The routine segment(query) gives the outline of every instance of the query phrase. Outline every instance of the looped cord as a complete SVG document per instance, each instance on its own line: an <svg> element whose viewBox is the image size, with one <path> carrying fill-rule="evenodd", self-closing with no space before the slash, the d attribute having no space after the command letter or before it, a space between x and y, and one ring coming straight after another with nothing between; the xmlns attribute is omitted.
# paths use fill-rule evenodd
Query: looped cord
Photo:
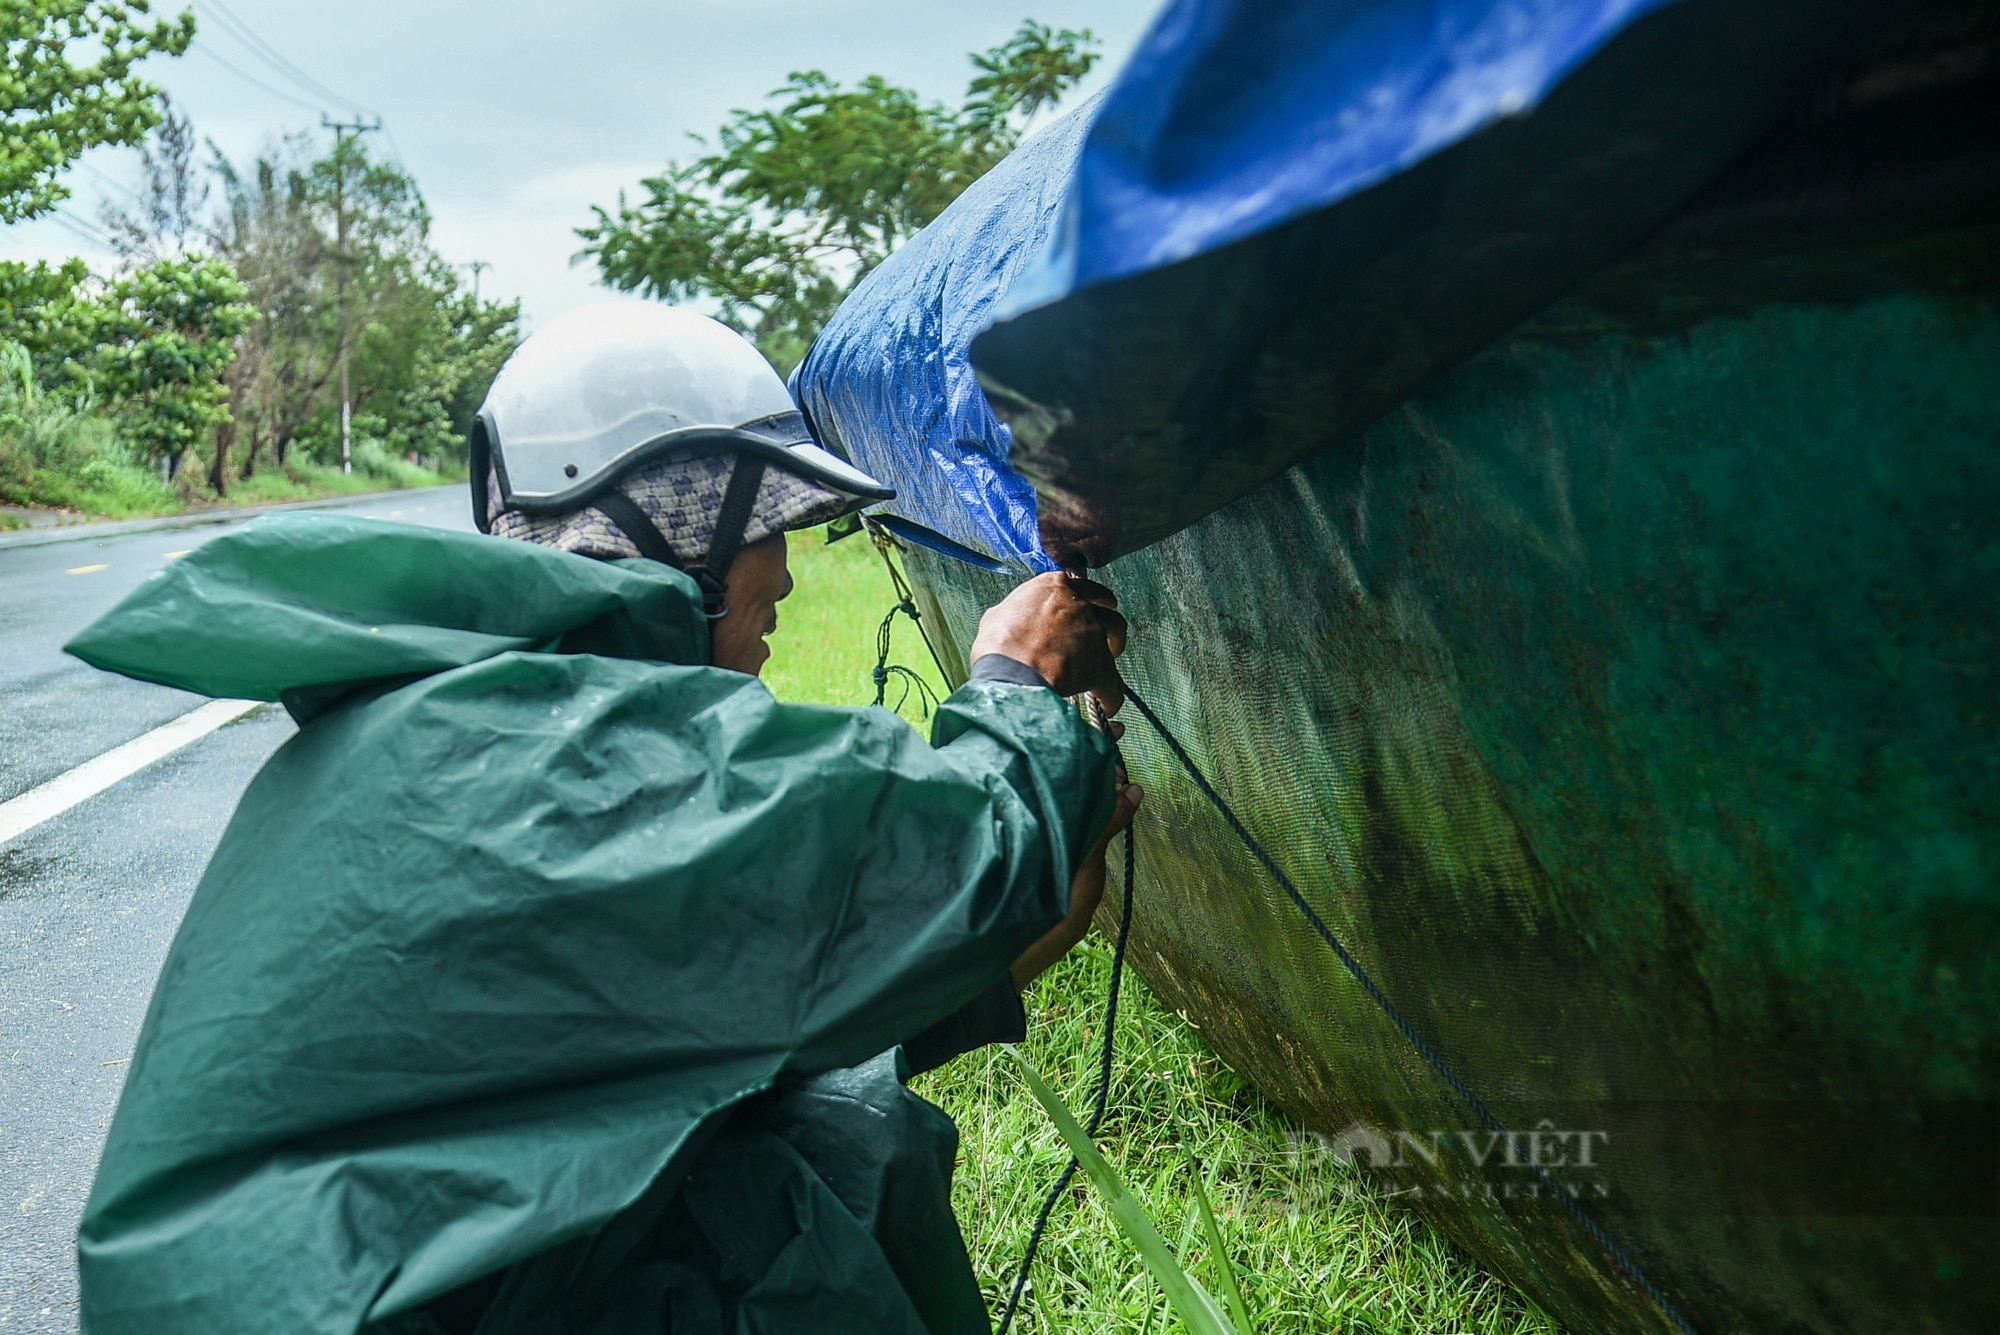
<svg viewBox="0 0 2000 1335"><path fill-rule="evenodd" d="M905 612L916 626L937 671L939 681L949 683L954 675L946 668L917 607L912 589L893 559L892 551L903 549L901 544L885 527L862 516L862 522L882 560L898 601L897 609ZM881 660L886 663L886 650Z"/></svg>
<svg viewBox="0 0 2000 1335"><path fill-rule="evenodd" d="M885 706L887 684L894 676L903 679L904 691L894 707L900 711L913 689L918 693L923 717L928 718L939 702L936 694L920 674L903 665L889 663L894 620L899 613L907 616L922 629L920 615L912 600L906 596L883 618L877 633L877 660L871 674L875 689L874 706Z"/></svg>

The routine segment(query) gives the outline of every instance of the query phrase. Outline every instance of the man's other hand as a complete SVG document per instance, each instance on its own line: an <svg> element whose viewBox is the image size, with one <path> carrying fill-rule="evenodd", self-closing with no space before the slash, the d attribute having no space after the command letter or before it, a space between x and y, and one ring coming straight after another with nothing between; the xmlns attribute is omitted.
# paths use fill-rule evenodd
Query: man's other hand
<svg viewBox="0 0 2000 1335"><path fill-rule="evenodd" d="M1144 795L1140 785L1125 783L1119 787L1114 813L1080 866L1072 883L1070 907L1065 920L1033 944L1012 966L1010 973L1016 988L1023 988L1083 940L1102 898L1107 880L1107 850L1114 837L1129 826Z"/></svg>
<svg viewBox="0 0 2000 1335"><path fill-rule="evenodd" d="M1088 692L1095 696L1107 715L1117 713L1125 696L1114 660L1124 651L1128 623L1117 610L1117 598L1108 588L1087 579L1051 572L1026 581L983 615L972 648L971 662L986 654L1001 654L1033 668L1062 696L1069 697Z"/></svg>

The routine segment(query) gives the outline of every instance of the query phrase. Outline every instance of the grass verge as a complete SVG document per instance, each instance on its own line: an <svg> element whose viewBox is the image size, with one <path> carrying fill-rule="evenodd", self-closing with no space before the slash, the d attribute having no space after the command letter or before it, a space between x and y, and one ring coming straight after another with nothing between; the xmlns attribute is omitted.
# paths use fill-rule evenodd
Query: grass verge
<svg viewBox="0 0 2000 1335"><path fill-rule="evenodd" d="M398 461L399 467L392 475L370 470L344 474L337 468L311 465L286 471L267 470L232 484L227 499L219 504L252 505L300 501L457 483L463 485L463 476L440 473Z"/></svg>
<svg viewBox="0 0 2000 1335"><path fill-rule="evenodd" d="M1557 1327L1517 1291L1487 1274L1415 1214L1385 1198L1363 1175L1343 1165L1219 1061L1189 1023L1160 1004L1136 976L1128 973L1121 1005L1117 1064L1100 1147L1138 1195L1184 1266L1210 1276L1190 1158L1199 1161L1253 1330L1263 1335L1554 1335ZM1066 1161L1067 1149L1005 1054L988 1049L920 1079L914 1088L952 1114L963 1136L953 1200L989 1304L1003 1302L1043 1197ZM1081 1331L1167 1331L1175 1328L1163 1296L1116 1230L1102 1199L1079 1180L1053 1214L1015 1331L1040 1335ZM1090 1104L1111 955L1109 945L1094 936L1037 983L1029 999L1028 1060L1074 1108Z"/></svg>
<svg viewBox="0 0 2000 1335"><path fill-rule="evenodd" d="M772 657L762 676L778 699L837 705L864 705L873 702L875 690L871 674L876 662L876 634L881 621L895 604L895 596L881 557L864 535L828 545L818 529L789 535L788 560L797 591L779 607L779 630L771 639ZM944 682L914 625L900 613L894 622L891 661L919 673L935 695L945 695ZM929 711L919 692L900 676L889 683L885 701L928 735Z"/></svg>
<svg viewBox="0 0 2000 1335"><path fill-rule="evenodd" d="M445 484L464 480L373 451L358 458L354 472L295 460L282 469L268 466L252 476L231 483L227 497L216 498L190 474L185 485L168 485L153 469L120 460L109 450L57 468L31 465L19 457L0 458L0 504L77 516L116 519L179 515L193 510L301 501ZM0 513L0 528L27 527L26 515Z"/></svg>
<svg viewBox="0 0 2000 1335"><path fill-rule="evenodd" d="M1116 1074L1100 1143L1184 1264L1211 1275L1190 1158L1202 1164L1219 1231L1231 1252L1252 1327L1261 1335L1555 1335L1556 1327L1518 1292L1488 1275L1419 1217L1383 1197L1222 1064L1190 1024L1160 1004L1136 975L1128 974L1121 1011ZM1004 1053L988 1049L921 1078L914 1087L954 1116L962 1135L953 1200L991 1309L1004 1301L1042 1199L1068 1158L1058 1132ZM798 591L783 605L765 680L782 700L861 705L873 699L874 631L895 600L879 556L862 536L829 546L814 532L793 535L789 556ZM1052 1218L1016 1332L1161 1331L1175 1328L1166 1303L1093 1189L1079 1179ZM1030 995L1026 1058L1074 1108L1090 1105L1112 951L1094 936L1038 982ZM898 616L892 660L919 670L939 690L943 685L913 627ZM915 726L928 727L914 695L901 711Z"/></svg>

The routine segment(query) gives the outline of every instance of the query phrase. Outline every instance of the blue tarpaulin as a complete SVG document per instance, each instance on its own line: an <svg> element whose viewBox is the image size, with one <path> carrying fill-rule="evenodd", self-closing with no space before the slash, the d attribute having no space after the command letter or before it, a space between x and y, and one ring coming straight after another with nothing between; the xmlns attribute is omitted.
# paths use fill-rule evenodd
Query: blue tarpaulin
<svg viewBox="0 0 2000 1335"><path fill-rule="evenodd" d="M1159 540L1362 426L1647 236L1860 45L1893 7L1870 0L1437 0L1326 4L1300 0L1178 0L1162 13L1108 93L1034 137L867 279L844 304L794 378L794 392L821 435L900 491L883 515L918 525L934 547L1023 571L1107 560Z"/></svg>
<svg viewBox="0 0 2000 1335"><path fill-rule="evenodd" d="M1575 66L1633 19L1667 0L1372 0L1366 3L1300 3L1296 0L1180 0L1161 13L1102 106L1087 137L1056 241L1006 297L997 316L1005 319L1083 288L1177 262L1237 241L1344 198L1425 159L1497 120L1528 111Z"/></svg>
<svg viewBox="0 0 2000 1335"><path fill-rule="evenodd" d="M793 377L792 390L820 439L895 486L898 499L877 510L877 517L910 519L929 531L902 529L907 536L973 562L1040 572L1054 568L1038 540L1034 489L1007 463L1012 439L982 390L968 354L971 341L990 321L997 304L1041 247L1056 220L1092 106L1086 104L1038 134L962 195L947 211L867 278L845 302Z"/></svg>
<svg viewBox="0 0 2000 1335"><path fill-rule="evenodd" d="M1392 0L1340 5L1183 0L1164 10L1108 95L1040 132L867 279L842 307L794 378L794 393L819 431L900 492L884 514L916 521L974 556L1029 571L1053 568L1038 533L1035 492L1008 463L1012 439L981 390L969 356L972 339L990 324L1081 287L1167 264L1235 241L1366 187L1501 117L1521 112L1622 25L1663 0L1471 0L1422 6Z"/></svg>

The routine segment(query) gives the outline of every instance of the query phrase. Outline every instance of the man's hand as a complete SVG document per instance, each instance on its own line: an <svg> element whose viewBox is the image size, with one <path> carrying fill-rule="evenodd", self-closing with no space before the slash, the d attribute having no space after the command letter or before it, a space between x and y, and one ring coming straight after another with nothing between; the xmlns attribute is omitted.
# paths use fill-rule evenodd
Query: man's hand
<svg viewBox="0 0 2000 1335"><path fill-rule="evenodd" d="M1063 697L1089 692L1095 696L1107 715L1116 713L1123 703L1123 687L1114 662L1126 644L1127 622L1117 610L1117 599L1109 589L1090 580L1051 572L1026 581L983 615L971 651L973 663L986 654L1000 654L1032 667Z"/></svg>
<svg viewBox="0 0 2000 1335"><path fill-rule="evenodd" d="M1119 789L1114 813L1081 865L1072 884L1070 908L1065 920L1032 945L1011 967L1010 974L1017 989L1022 988L1064 956L1087 935L1093 916L1102 899L1107 877L1106 855L1113 837L1130 826L1144 793L1138 784L1123 784Z"/></svg>

